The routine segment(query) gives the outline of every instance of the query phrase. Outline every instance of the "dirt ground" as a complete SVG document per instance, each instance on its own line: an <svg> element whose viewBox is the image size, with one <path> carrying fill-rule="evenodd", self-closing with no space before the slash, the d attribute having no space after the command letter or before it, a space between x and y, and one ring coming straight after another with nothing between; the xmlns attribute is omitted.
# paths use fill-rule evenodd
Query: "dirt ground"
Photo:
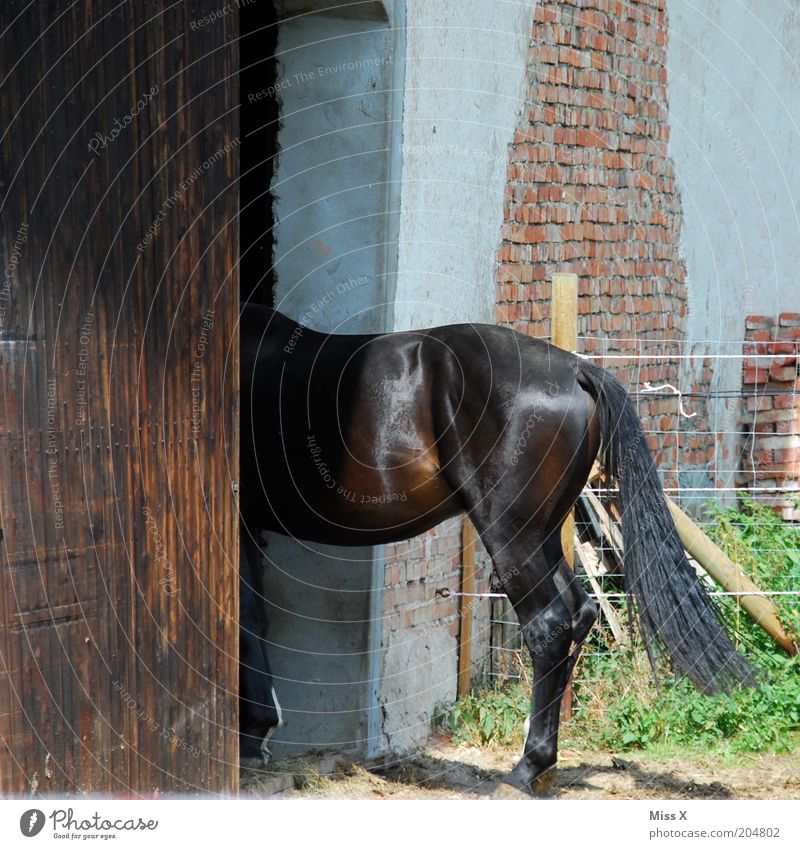
<svg viewBox="0 0 800 849"><path fill-rule="evenodd" d="M242 775L242 796L266 798L388 799L463 799L526 798L499 785L498 778L513 766L516 752L453 745L441 739L422 751L404 758L358 765L338 755L320 755L276 762L263 770ZM639 754L612 755L598 752L561 750L558 772L546 797L564 799L800 799L800 755L741 755L734 765L716 757L687 756L682 759L659 759Z"/></svg>

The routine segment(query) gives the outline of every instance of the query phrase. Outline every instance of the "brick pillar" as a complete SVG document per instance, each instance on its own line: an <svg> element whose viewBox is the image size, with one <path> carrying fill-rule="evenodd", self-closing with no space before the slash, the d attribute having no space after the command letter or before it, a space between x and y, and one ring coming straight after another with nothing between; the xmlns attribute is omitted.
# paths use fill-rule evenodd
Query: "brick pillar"
<svg viewBox="0 0 800 849"><path fill-rule="evenodd" d="M506 197L498 260L495 321L540 338L550 334L550 281L555 272L571 272L579 275L579 351L591 355L614 355L597 363L608 367L627 385L635 389L644 382L680 384L678 360L638 360L642 342L674 343L661 348L674 354L685 335L686 309L685 269L680 254L681 204L668 150L669 128L667 101L667 20L664 0L617 4L607 0L540 0L536 8L529 53L527 110L521 115L508 159ZM674 422L675 398L642 398L636 406L647 430L662 430L663 417ZM660 455L659 468L675 467L677 434L650 435L649 446Z"/></svg>
<svg viewBox="0 0 800 849"><path fill-rule="evenodd" d="M781 313L777 319L764 316L747 316L746 323L743 377L745 442L741 460L740 482L744 485L764 488L764 493L755 493L756 499L772 506L787 520L800 522L800 510L792 505L800 496L800 402L798 372L800 361L800 313ZM775 492L773 488L786 488L789 492Z"/></svg>

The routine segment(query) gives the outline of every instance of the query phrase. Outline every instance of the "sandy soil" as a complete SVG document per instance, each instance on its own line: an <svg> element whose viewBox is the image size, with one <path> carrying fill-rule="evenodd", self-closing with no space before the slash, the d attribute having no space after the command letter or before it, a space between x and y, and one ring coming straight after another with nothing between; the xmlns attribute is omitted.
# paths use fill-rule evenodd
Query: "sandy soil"
<svg viewBox="0 0 800 849"><path fill-rule="evenodd" d="M242 775L243 797L358 799L480 799L515 796L498 785L498 778L514 765L515 752L453 745L444 740L433 742L427 749L405 758L360 765L336 755L322 755L273 763L264 771ZM560 756L559 768L547 797L566 799L800 799L800 755L742 755L734 765L716 757L687 756L683 759L661 759L630 753L618 756L605 753L563 750Z"/></svg>

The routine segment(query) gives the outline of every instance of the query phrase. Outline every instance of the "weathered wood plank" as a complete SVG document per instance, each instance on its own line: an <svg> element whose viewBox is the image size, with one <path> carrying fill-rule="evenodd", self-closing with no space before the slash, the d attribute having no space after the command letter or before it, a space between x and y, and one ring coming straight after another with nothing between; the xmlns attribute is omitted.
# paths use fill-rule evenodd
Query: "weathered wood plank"
<svg viewBox="0 0 800 849"><path fill-rule="evenodd" d="M0 278L0 360L3 379L0 442L4 471L0 484L3 568L0 577L0 732L8 744L0 750L0 793L110 791L130 794L201 790L228 793L237 785L237 509L230 483L238 460L237 349L234 329L238 313L237 240L236 15L210 26L191 28L190 23L218 7L206 1L167 5L144 2L29 3L9 0L0 6L3 137L0 141L0 259L9 276Z"/></svg>

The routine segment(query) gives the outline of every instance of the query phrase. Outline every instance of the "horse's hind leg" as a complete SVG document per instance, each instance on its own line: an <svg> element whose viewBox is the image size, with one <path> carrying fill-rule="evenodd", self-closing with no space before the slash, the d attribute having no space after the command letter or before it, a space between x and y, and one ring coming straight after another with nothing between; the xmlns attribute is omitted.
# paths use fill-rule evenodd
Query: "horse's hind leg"
<svg viewBox="0 0 800 849"><path fill-rule="evenodd" d="M569 655L564 679L565 688L573 671L583 644L597 618L597 607L585 590L563 556L559 533L554 538L553 534L545 544L548 562L559 562L554 579L562 600L569 611L571 623L573 647ZM525 721L525 733L526 743L531 725L530 714Z"/></svg>
<svg viewBox="0 0 800 849"><path fill-rule="evenodd" d="M534 680L529 731L521 760L505 781L516 787L530 791L545 789L543 777L556 763L560 704L570 668L570 648L573 637L572 614L556 581L559 564L548 557L548 547L541 541L526 539L522 546L514 542L499 549L489 543L489 547L498 576L517 614L534 667ZM525 552L534 552L526 557Z"/></svg>
<svg viewBox="0 0 800 849"><path fill-rule="evenodd" d="M564 556L559 532L551 535L546 544L548 559L559 563L555 579L563 600L570 611L574 646L570 655L567 673L567 681L577 661L582 646L597 618L597 607L595 603L584 589L580 581L568 564Z"/></svg>
<svg viewBox="0 0 800 849"><path fill-rule="evenodd" d="M599 431L591 398L579 388L572 375L548 361L540 363L539 377L529 380L520 396L520 408L508 417L472 411L472 416L453 417L453 425L440 440L439 455L443 462L442 474L463 503L491 557L496 573L514 608L532 659L534 674L530 728L521 760L506 780L515 787L531 791L541 788L543 778L556 764L560 706L572 662L570 656L573 637L582 642L590 626L591 608L565 575L559 537L561 525L581 491L599 447Z"/></svg>

